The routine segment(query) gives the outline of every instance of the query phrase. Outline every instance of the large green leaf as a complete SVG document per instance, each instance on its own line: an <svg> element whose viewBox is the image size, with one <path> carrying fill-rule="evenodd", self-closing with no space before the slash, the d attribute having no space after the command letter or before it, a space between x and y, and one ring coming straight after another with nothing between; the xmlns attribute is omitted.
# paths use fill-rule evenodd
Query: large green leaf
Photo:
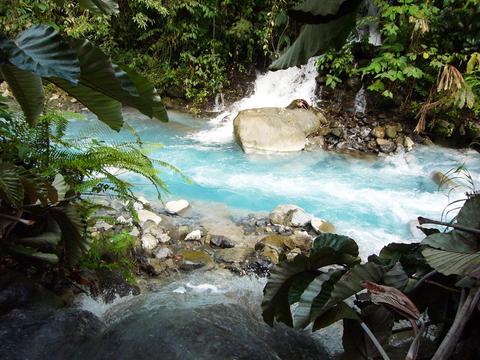
<svg viewBox="0 0 480 360"><path fill-rule="evenodd" d="M328 272L320 274L312 281L308 285L304 290L295 309L293 316L293 324L295 328L304 328L320 313L323 306L329 299L334 283L341 277L342 272L338 270L329 270Z"/></svg>
<svg viewBox="0 0 480 360"><path fill-rule="evenodd" d="M409 278L399 261L391 269L384 274L383 279L383 283L388 286L393 287L400 290L404 290L408 283Z"/></svg>
<svg viewBox="0 0 480 360"><path fill-rule="evenodd" d="M65 257L70 265L74 265L79 260L80 256L88 251L89 245L88 239L82 236L82 225L80 217L78 213L73 205L69 205L62 207L58 207L52 208L49 212L62 231L62 240L64 244L65 252Z"/></svg>
<svg viewBox="0 0 480 360"><path fill-rule="evenodd" d="M422 241L421 245L427 245L433 248L446 251L464 253L474 253L480 251L480 243L478 234L461 230L455 229L446 233L435 233L428 236ZM460 211L456 218L456 224L475 229L480 229L480 196L476 196L467 200Z"/></svg>
<svg viewBox="0 0 480 360"><path fill-rule="evenodd" d="M271 325L275 319L284 322L291 326L292 320L290 310L290 302L299 299L299 294L302 294L308 283L314 279L317 269L334 264L350 266L359 262L358 258L346 253L337 251L331 247L318 247L313 249L310 256L299 255L291 262L286 261L282 262L273 268L268 282L264 289L264 298L262 303L263 315L265 321ZM343 244L350 244L350 240L343 242ZM301 283L293 285L297 279ZM338 244L342 243L342 241L333 243ZM292 286L292 293L289 292ZM339 248L344 248L340 245Z"/></svg>
<svg viewBox="0 0 480 360"><path fill-rule="evenodd" d="M116 14L120 11L116 0L79 0L79 5L97 14L105 14L107 15Z"/></svg>
<svg viewBox="0 0 480 360"><path fill-rule="evenodd" d="M48 262L54 264L58 263L59 260L57 255L52 253L47 253L41 252L33 248L25 246L19 245L8 245L7 249L12 252L18 254L35 259Z"/></svg>
<svg viewBox="0 0 480 360"><path fill-rule="evenodd" d="M290 323L291 319L290 308L288 300L288 294L290 286L295 276L303 272L308 269L308 262L306 256L300 254L294 258L291 262L285 261L280 263L273 268L271 272L270 277L264 289L264 297L262 303L262 315L264 319L268 324L273 325L275 318L280 321Z"/></svg>
<svg viewBox="0 0 480 360"><path fill-rule="evenodd" d="M335 284L331 293L331 297L324 307L324 308L328 308L346 299L362 290L363 290L362 281L379 282L386 271L383 267L371 262L367 263L357 265L342 276Z"/></svg>
<svg viewBox="0 0 480 360"><path fill-rule="evenodd" d="M270 66L270 70L277 70L306 64L311 57L318 55L333 47L338 47L342 46L355 24L355 11L342 16L339 18L326 23L311 25L305 25L300 34L293 44Z"/></svg>
<svg viewBox="0 0 480 360"><path fill-rule="evenodd" d="M0 197L3 202L10 203L17 208L23 205L24 195L24 190L19 172L17 168L13 165L8 163L0 163Z"/></svg>
<svg viewBox="0 0 480 360"><path fill-rule="evenodd" d="M147 116L156 118L162 121L168 121L168 116L165 108L161 100L157 95L154 87L149 81L131 69L113 64L107 56L90 42L86 40L71 40L71 46L76 49L80 62L81 71L80 84L114 99L124 104L135 108Z"/></svg>
<svg viewBox="0 0 480 360"><path fill-rule="evenodd" d="M436 270L445 275L457 275L474 277L478 277L477 272L480 266L480 252L471 253L473 252L458 252L435 249L430 247L427 247L421 251L429 265Z"/></svg>
<svg viewBox="0 0 480 360"><path fill-rule="evenodd" d="M35 247L53 247L57 246L61 239L61 234L52 232L46 232L38 236L32 237L27 237L21 238L16 240L16 242L29 245Z"/></svg>
<svg viewBox="0 0 480 360"><path fill-rule="evenodd" d="M30 124L34 123L43 110L44 100L44 96L43 85L40 77L28 71L22 70L13 65L5 64L0 65L0 73L8 84L15 98L20 105L25 115L26 120Z"/></svg>
<svg viewBox="0 0 480 360"><path fill-rule="evenodd" d="M0 38L0 48L7 56L7 60L12 64L23 70L31 72L38 76L47 78L54 77L58 77L66 80L72 83L77 83L80 75L80 64L76 53L62 37L53 27L45 25L34 25L20 34L14 41L9 40L5 38Z"/></svg>
<svg viewBox="0 0 480 360"><path fill-rule="evenodd" d="M98 117L102 121L115 130L120 130L123 124L123 120L121 104L117 101L88 87L81 85L76 85L69 83L69 82L59 78L48 79L50 81L77 99Z"/></svg>
<svg viewBox="0 0 480 360"><path fill-rule="evenodd" d="M314 252L320 249L325 248L330 248L338 252L345 253L356 257L359 255L359 251L357 243L354 240L347 236L337 234L329 233L323 233L314 239L313 250Z"/></svg>
<svg viewBox="0 0 480 360"><path fill-rule="evenodd" d="M330 308L321 316L316 318L314 322L312 330L315 331L328 326L342 319L349 319L354 320L361 321L359 316L354 309L353 309L344 302L340 302L340 303Z"/></svg>

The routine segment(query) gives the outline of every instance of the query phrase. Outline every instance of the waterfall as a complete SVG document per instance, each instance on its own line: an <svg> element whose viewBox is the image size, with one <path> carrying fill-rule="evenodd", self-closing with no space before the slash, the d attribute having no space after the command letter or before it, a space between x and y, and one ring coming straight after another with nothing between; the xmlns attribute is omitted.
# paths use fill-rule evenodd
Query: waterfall
<svg viewBox="0 0 480 360"><path fill-rule="evenodd" d="M292 100L299 99L304 99L311 104L315 104L317 98L315 94L317 70L316 69L316 58L311 58L307 64L301 67L295 67L274 72L270 71L263 74L258 74L254 86L253 94L234 103L223 112L209 122L209 129L188 136L194 140L205 143L226 143L232 141L233 137L233 127L232 123L239 111L252 108L273 107L286 107Z"/></svg>
<svg viewBox="0 0 480 360"><path fill-rule="evenodd" d="M215 103L214 107L212 111L215 112L220 112L225 110L224 98L224 94L220 92L221 93L217 93L215 99Z"/></svg>
<svg viewBox="0 0 480 360"><path fill-rule="evenodd" d="M359 113L363 114L365 113L367 104L365 90L363 86L363 84L361 88L358 92L355 97L354 104L354 112L355 114Z"/></svg>

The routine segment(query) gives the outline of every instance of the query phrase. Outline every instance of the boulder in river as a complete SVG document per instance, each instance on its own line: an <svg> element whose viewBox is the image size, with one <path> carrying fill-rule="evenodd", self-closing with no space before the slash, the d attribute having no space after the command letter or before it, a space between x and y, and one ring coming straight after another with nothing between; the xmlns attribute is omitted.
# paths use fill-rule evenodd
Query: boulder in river
<svg viewBox="0 0 480 360"><path fill-rule="evenodd" d="M281 204L283 205L278 205L269 215L269 219L272 225L287 225L289 212L293 210L301 209L301 208L295 205L287 204Z"/></svg>
<svg viewBox="0 0 480 360"><path fill-rule="evenodd" d="M250 109L241 111L234 120L234 133L236 138L243 150L247 153L259 151L278 152L286 152L299 151L304 149L306 145L308 136L317 132L321 127L323 115L309 110L301 109L267 108L260 108L258 109Z"/></svg>
<svg viewBox="0 0 480 360"><path fill-rule="evenodd" d="M106 331L87 342L73 353L72 359L128 359L149 360L153 359L172 360L176 359L193 360L257 359L268 360L318 360L329 359L329 355L306 334L292 329L280 324L270 327L246 308L240 305L227 303L207 304L200 303L193 305L186 303L185 297L181 295L183 300L165 303L171 305L143 306L141 302L138 309L133 311L130 316L112 324ZM200 292L202 286L191 286Z"/></svg>
<svg viewBox="0 0 480 360"><path fill-rule="evenodd" d="M0 317L0 354L2 359L18 360L25 359L37 360L46 359L58 360L63 359L71 359L74 353L78 350L79 346L87 340L99 336L105 325L93 314L85 310L69 309L45 309L41 310L15 309Z"/></svg>

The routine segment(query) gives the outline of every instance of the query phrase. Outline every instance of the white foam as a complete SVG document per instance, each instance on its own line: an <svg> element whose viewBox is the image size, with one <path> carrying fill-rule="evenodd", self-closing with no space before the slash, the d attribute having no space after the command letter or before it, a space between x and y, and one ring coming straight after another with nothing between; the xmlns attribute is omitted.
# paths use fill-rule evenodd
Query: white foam
<svg viewBox="0 0 480 360"><path fill-rule="evenodd" d="M270 71L264 74L259 74L255 82L253 94L234 103L225 111L210 121L208 129L189 135L189 138L204 143L226 143L232 141L233 137L232 132L233 130L232 123L239 111L246 109L268 107L286 107L292 100L299 99L304 99L312 105L317 100L315 95L317 70L316 69L316 58L311 58L307 64L301 67L292 67L288 69L274 72Z"/></svg>

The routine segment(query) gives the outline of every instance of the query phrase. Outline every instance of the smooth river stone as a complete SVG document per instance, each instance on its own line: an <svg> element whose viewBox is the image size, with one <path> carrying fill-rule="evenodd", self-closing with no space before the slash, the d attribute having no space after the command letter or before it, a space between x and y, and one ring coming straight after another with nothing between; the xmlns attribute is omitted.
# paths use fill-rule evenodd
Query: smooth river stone
<svg viewBox="0 0 480 360"><path fill-rule="evenodd" d="M153 221L154 223L158 225L162 220L161 217L154 213L148 210L142 209L137 211L140 224L142 226L149 220Z"/></svg>
<svg viewBox="0 0 480 360"><path fill-rule="evenodd" d="M312 227L318 234L325 233L335 233L336 230L334 225L327 221L323 219L317 218L313 218L310 222Z"/></svg>
<svg viewBox="0 0 480 360"><path fill-rule="evenodd" d="M184 200L179 200L175 201L170 201L165 204L166 211L170 214L177 214L189 207L189 205L188 201Z"/></svg>

